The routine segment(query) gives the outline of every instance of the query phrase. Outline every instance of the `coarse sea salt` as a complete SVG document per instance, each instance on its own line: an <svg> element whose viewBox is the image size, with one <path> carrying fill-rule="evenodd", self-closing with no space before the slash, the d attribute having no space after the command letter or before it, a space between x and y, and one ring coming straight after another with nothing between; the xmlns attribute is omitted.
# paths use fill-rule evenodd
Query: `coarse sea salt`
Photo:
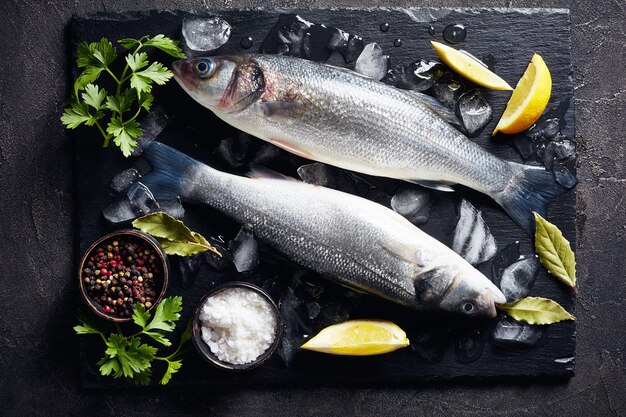
<svg viewBox="0 0 626 417"><path fill-rule="evenodd" d="M252 362L264 353L274 341L277 327L277 318L271 304L260 294L252 290L244 288L228 288L217 293L207 299L202 308L200 315L200 319L202 323L202 338L219 360L233 364L244 364Z"/></svg>

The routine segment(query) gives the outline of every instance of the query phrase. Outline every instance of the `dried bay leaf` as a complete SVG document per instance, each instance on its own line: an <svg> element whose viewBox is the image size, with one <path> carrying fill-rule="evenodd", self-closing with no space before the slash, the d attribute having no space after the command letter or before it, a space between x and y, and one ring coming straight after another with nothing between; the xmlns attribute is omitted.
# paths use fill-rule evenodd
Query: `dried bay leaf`
<svg viewBox="0 0 626 417"><path fill-rule="evenodd" d="M556 302L550 299L539 297L527 297L515 302L498 305L498 308L514 319L525 323L537 325L546 325L568 320L575 320L575 317L568 312Z"/></svg>
<svg viewBox="0 0 626 417"><path fill-rule="evenodd" d="M564 283L572 287L576 285L575 255L568 240L564 238L562 232L553 224L546 220L538 214L534 213L536 223L535 240L535 250L539 257L540 261L548 271L551 274Z"/></svg>
<svg viewBox="0 0 626 417"><path fill-rule="evenodd" d="M131 224L136 228L155 237L168 255L173 255L188 256L206 251L210 251L221 257L221 255L203 236L196 232L190 230L183 222L176 219L163 212L155 212L134 220Z"/></svg>

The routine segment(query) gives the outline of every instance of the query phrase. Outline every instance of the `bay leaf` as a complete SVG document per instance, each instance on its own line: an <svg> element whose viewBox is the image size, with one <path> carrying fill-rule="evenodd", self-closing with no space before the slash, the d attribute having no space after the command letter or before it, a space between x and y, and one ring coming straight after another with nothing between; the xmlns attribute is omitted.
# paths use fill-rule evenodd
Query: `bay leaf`
<svg viewBox="0 0 626 417"><path fill-rule="evenodd" d="M189 229L182 221L178 220L163 212L155 212L134 220L132 224L134 227L156 238L168 255L173 255L188 256L206 251L210 251L221 257L221 255L202 235Z"/></svg>
<svg viewBox="0 0 626 417"><path fill-rule="evenodd" d="M526 297L515 302L498 305L498 308L514 319L526 323L536 325L546 325L568 320L575 320L574 316L568 312L560 305L556 302L550 299L539 297Z"/></svg>
<svg viewBox="0 0 626 417"><path fill-rule="evenodd" d="M535 250L539 257L540 261L548 271L552 275L569 286L575 287L576 283L575 254L571 248L570 243L563 235L559 228L545 219L535 212L534 214L536 223L535 240Z"/></svg>

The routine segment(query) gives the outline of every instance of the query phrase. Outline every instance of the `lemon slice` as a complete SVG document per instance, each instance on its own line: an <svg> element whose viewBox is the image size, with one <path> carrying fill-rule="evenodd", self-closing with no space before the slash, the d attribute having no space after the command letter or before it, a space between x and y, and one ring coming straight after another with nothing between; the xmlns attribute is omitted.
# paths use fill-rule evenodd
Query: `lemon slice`
<svg viewBox="0 0 626 417"><path fill-rule="evenodd" d="M393 322L382 320L352 320L327 327L300 347L303 349L338 355L365 356L383 354L408 346L409 342L404 331Z"/></svg>
<svg viewBox="0 0 626 417"><path fill-rule="evenodd" d="M446 65L459 74L478 85L495 90L513 90L513 88L504 80L491 71L475 58L468 54L462 52L438 42L430 41L440 58Z"/></svg>
<svg viewBox="0 0 626 417"><path fill-rule="evenodd" d="M552 81L550 72L540 55L534 54L532 59L522 77L519 81L508 102L504 112L492 134L493 135L499 132L507 134L514 134L522 132L532 126L542 114L546 107L550 98L551 93Z"/></svg>

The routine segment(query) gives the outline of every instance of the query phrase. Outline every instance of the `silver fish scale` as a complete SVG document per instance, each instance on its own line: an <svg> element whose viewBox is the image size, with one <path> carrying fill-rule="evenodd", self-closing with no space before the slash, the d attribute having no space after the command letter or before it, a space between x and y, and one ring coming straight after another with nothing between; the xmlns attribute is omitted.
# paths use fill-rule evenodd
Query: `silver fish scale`
<svg viewBox="0 0 626 417"><path fill-rule="evenodd" d="M421 307L416 301L415 282L419 275L419 268L416 264L399 259L381 246L383 240L406 234L411 237L412 225L399 216L381 227L376 223L381 221L379 212L387 208L358 197L328 189L297 182L285 186L286 180L266 179L253 180L221 173L207 167L198 172L189 183L192 189L191 199L210 205L238 221L254 233L256 237L268 243L297 263L334 279L341 283L417 309ZM407 245L414 245L415 252L426 251L436 253L437 244L433 244L434 239L414 228L419 235L407 240Z"/></svg>
<svg viewBox="0 0 626 417"><path fill-rule="evenodd" d="M355 73L321 64L282 56L258 55L253 57L262 69L268 92L260 100L241 112L219 116L236 126L266 140L286 143L313 159L344 168L375 175L408 180L429 180L463 184L491 195L503 189L512 174L509 164L492 155L450 126L410 92L399 90ZM262 102L288 102L284 115L280 111L267 117L262 110ZM344 152L337 153L338 140Z"/></svg>

